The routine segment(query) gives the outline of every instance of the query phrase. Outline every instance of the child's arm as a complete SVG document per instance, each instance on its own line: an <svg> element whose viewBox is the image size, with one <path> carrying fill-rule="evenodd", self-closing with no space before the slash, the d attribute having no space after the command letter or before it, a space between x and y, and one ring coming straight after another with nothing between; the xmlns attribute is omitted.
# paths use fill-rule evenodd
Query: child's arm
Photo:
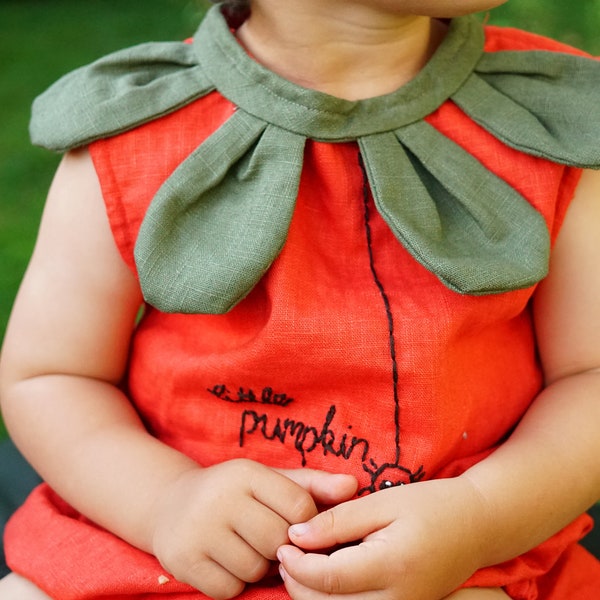
<svg viewBox="0 0 600 600"><path fill-rule="evenodd" d="M235 461L205 469L148 435L131 405L118 386L124 373L135 318L142 301L136 280L119 255L112 238L97 178L88 154L84 150L67 156L60 166L50 192L34 254L17 299L6 336L0 368L2 410L11 434L25 455L59 494L85 515L141 549L155 554L173 575L219 598L237 594L247 581L256 580L266 572L278 546L286 541L288 524L316 515L315 501L327 503L350 498L357 488L353 478L308 471L283 474L249 461Z"/></svg>
<svg viewBox="0 0 600 600"><path fill-rule="evenodd" d="M439 600L468 578L478 568L497 564L526 552L561 529L600 498L600 192L600 171L584 174L554 250L549 277L538 288L534 307L539 350L547 385L534 402L510 439L497 451L458 478L420 483L387 490L333 508L300 527L291 527L290 538L298 547L286 546L280 549L288 590L294 600L316 600L357 593L366 599L380 594L400 600ZM330 556L300 552L299 547L309 551L355 540L365 540L362 544L334 552Z"/></svg>

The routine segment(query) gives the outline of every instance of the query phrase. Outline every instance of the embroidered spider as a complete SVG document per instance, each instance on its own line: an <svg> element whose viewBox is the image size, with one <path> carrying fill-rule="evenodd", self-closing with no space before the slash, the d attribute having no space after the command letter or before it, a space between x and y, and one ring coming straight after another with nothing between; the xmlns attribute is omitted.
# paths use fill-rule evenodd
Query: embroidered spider
<svg viewBox="0 0 600 600"><path fill-rule="evenodd" d="M397 464L385 463L380 466L371 458L368 464L363 462L363 469L370 474L371 480L370 485L362 488L358 491L358 495L369 493L373 493L377 491L420 481L426 475L422 464L414 473L407 468Z"/></svg>

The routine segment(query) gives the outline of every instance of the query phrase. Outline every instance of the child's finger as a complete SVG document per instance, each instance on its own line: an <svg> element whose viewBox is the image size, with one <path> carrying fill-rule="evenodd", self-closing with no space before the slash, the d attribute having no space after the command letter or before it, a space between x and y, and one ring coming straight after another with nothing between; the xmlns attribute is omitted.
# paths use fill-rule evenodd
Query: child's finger
<svg viewBox="0 0 600 600"><path fill-rule="evenodd" d="M263 578L268 572L270 564L268 560L253 548L244 540L233 533L228 536L227 543L220 544L215 543L211 549L210 558L227 572L234 578L244 582L256 582Z"/></svg>
<svg viewBox="0 0 600 600"><path fill-rule="evenodd" d="M193 565L193 567L184 571L177 570L170 570L176 579L197 589L206 595L217 600L226 600L238 596L245 588L245 582L211 559L204 559Z"/></svg>
<svg viewBox="0 0 600 600"><path fill-rule="evenodd" d="M309 469L297 469L295 470L280 470L280 472L292 480L303 488L312 496L316 503L326 505L331 505L346 501L353 497L356 492L358 486L358 482L354 476L345 474L335 474L317 470Z"/></svg>
<svg viewBox="0 0 600 600"><path fill-rule="evenodd" d="M317 513L317 509L314 499L296 482L276 471L248 461L241 461L241 471L240 476L246 476L249 480L253 497L270 509L274 511L289 523L294 523L309 519ZM248 475L242 471L247 468L251 471Z"/></svg>
<svg viewBox="0 0 600 600"><path fill-rule="evenodd" d="M363 592L355 594L333 595L309 588L299 583L290 575L286 572L284 568L280 568L280 574L284 582L286 589L292 600L382 600L386 597L383 591Z"/></svg>
<svg viewBox="0 0 600 600"><path fill-rule="evenodd" d="M283 569L282 574L285 582L286 573L290 579L290 585L296 588L300 586L331 598L331 596L361 594L385 589L385 579L383 571L385 563L385 557L377 558L372 547L367 549L365 543L351 548L344 548L334 552L330 555L305 553L293 546L282 546L278 552L278 558Z"/></svg>
<svg viewBox="0 0 600 600"><path fill-rule="evenodd" d="M318 514L306 522L294 524L288 529L288 534L292 543L302 548L312 550L330 548L340 544L355 542L363 539L368 535L385 527L393 520L385 506L369 497L342 503Z"/></svg>
<svg viewBox="0 0 600 600"><path fill-rule="evenodd" d="M256 503L249 508L232 516L231 526L237 535L264 557L269 560L275 560L277 547L288 543L288 531L289 523L276 513L260 503Z"/></svg>

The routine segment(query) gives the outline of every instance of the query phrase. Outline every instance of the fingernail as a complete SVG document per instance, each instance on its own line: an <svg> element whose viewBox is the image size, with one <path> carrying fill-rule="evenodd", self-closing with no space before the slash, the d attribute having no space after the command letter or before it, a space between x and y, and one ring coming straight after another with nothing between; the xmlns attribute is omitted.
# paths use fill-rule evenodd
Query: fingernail
<svg viewBox="0 0 600 600"><path fill-rule="evenodd" d="M296 524L291 526L289 529L289 534L292 536L296 537L300 537L304 535L308 532L309 528L309 526L305 523L299 523L301 524Z"/></svg>
<svg viewBox="0 0 600 600"><path fill-rule="evenodd" d="M285 581L286 575L285 569L284 569L283 565L280 564L279 567L279 573L282 580Z"/></svg>

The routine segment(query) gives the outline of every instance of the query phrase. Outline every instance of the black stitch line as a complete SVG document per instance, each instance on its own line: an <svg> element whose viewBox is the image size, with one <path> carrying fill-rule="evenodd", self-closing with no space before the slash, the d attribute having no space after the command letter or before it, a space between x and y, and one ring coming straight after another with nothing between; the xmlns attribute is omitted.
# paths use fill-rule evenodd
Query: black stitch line
<svg viewBox="0 0 600 600"><path fill-rule="evenodd" d="M359 153L359 163L363 177L363 199L364 209L365 231L369 257L369 264L372 275L381 297L384 304L388 325L390 354L392 362L392 374L394 406L395 438L395 464L399 466L400 458L400 407L398 389L398 367L396 355L396 351L394 321L388 296L382 283L376 271L372 243L372 238L370 222L370 212L369 208L370 190L365 167L361 154Z"/></svg>

